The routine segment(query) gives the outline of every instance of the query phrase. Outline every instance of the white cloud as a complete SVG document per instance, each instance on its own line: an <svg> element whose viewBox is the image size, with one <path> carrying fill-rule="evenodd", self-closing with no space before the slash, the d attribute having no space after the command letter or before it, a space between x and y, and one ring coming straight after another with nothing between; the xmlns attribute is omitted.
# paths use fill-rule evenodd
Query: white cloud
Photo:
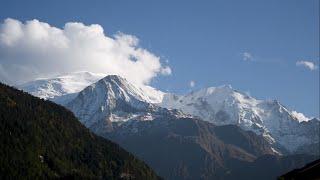
<svg viewBox="0 0 320 180"><path fill-rule="evenodd" d="M253 60L253 57L251 53L247 52L243 52L242 55L243 60L245 61L249 61Z"/></svg>
<svg viewBox="0 0 320 180"><path fill-rule="evenodd" d="M312 71L317 69L318 68L315 64L314 62L308 61L297 61L296 64L296 66L302 66L307 68Z"/></svg>
<svg viewBox="0 0 320 180"><path fill-rule="evenodd" d="M140 47L138 38L127 34L119 33L114 36L105 35L103 28L99 24L85 25L82 23L72 22L66 23L63 28L56 28L46 23L35 20L27 21L24 23L17 20L8 18L0 26L0 81L5 81L8 83L20 83L40 77L48 77L59 74L85 70L97 73L114 74L122 76L135 83L144 84L148 84L150 80L160 74L165 75L172 74L170 66L163 67L160 62L160 58L147 50Z"/></svg>
<svg viewBox="0 0 320 180"><path fill-rule="evenodd" d="M193 81L190 81L189 85L192 89L195 85L195 81L191 80Z"/></svg>

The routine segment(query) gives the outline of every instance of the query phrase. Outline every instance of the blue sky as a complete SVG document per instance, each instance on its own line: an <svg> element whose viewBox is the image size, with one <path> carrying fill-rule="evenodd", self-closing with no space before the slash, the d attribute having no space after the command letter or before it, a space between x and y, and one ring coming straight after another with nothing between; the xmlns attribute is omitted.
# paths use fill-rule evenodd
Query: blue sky
<svg viewBox="0 0 320 180"><path fill-rule="evenodd" d="M152 81L152 85L162 90L179 93L183 93L205 87L231 84L234 88L261 99L277 99L290 108L304 113L308 116L319 116L319 69L311 70L303 66L297 66L296 61L310 61L319 67L319 1L315 0L275 0L261 1L257 0L227 1L120 1L33 1L1 0L0 5L0 21L9 17L23 21L33 19L37 19L57 27L63 27L66 22L75 21L87 24L100 24L108 35L112 35L119 31L137 36L142 47L161 57L164 64L168 63L172 70L172 76L159 76ZM251 56L248 60L244 60L243 53ZM190 87L190 81L195 81L194 87Z"/></svg>

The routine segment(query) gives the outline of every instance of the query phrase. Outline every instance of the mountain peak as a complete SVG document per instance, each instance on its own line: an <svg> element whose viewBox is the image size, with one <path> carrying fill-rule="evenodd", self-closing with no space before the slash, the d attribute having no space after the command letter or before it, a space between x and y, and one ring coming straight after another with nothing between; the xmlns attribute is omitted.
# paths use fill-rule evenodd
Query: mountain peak
<svg viewBox="0 0 320 180"><path fill-rule="evenodd" d="M146 111L154 106L150 102L150 98L141 87L134 85L126 80L126 79L116 75L109 75L90 85L83 90L79 92L78 96L69 102L66 106L75 113L76 116L88 127L92 127L96 132L104 131L103 127L108 128L107 122L116 122L120 121L122 122L127 121L134 118L140 117L143 119Z"/></svg>
<svg viewBox="0 0 320 180"><path fill-rule="evenodd" d="M108 75L98 81L97 83L93 84L92 85L92 86L96 86L98 84L102 83L106 85L106 84L110 84L113 87L121 88L126 91L132 91L133 93L137 91L139 91L137 87L131 83L126 79L120 76L116 75Z"/></svg>
<svg viewBox="0 0 320 180"><path fill-rule="evenodd" d="M115 75L109 75L99 80L99 81L88 86L91 90L96 89L96 92L98 96L102 96L110 98L118 99L122 99L128 102L133 99L140 101L147 102L149 102L147 97L139 86L134 85L121 76ZM87 93L86 90L87 88L80 92L81 93Z"/></svg>
<svg viewBox="0 0 320 180"><path fill-rule="evenodd" d="M113 80L118 81L128 81L126 79L121 77L122 76L116 75L108 75L106 76L102 79L101 80L109 81Z"/></svg>

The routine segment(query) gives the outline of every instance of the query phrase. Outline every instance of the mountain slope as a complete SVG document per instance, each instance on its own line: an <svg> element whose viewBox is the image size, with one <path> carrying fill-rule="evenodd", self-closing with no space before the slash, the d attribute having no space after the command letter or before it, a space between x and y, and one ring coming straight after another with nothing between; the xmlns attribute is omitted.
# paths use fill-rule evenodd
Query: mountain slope
<svg viewBox="0 0 320 180"><path fill-rule="evenodd" d="M275 154L267 141L251 132L247 132L234 125L218 127L204 121L192 118L173 118L163 117L148 121L133 121L124 123L112 132L104 135L104 136L117 142L129 151L133 153L142 159L148 164L159 174L167 179L234 179L233 169L240 168L239 166L233 167L233 164L240 164L254 162L259 157L263 155L275 155ZM232 133L238 138L235 138L227 135Z"/></svg>
<svg viewBox="0 0 320 180"><path fill-rule="evenodd" d="M268 101L258 100L235 90L230 86L223 86L219 87L212 87L187 94L188 95L179 96L172 94L168 94L164 95L162 103L158 104L159 105L166 108L178 109L186 113L190 114L217 125L224 125L233 124L239 126L245 130L249 130L262 135L272 144L278 144L283 147L291 153L294 153L303 147L319 143L319 131L320 121L317 119L310 120L301 114L289 110L277 101Z"/></svg>
<svg viewBox="0 0 320 180"><path fill-rule="evenodd" d="M82 125L78 121L71 112L60 106L50 102L36 98L13 88L0 84L0 143L2 146L0 149L0 179L20 179L75 178L98 179L128 179L132 178L141 179L159 179L156 175L150 168L117 145L92 133Z"/></svg>

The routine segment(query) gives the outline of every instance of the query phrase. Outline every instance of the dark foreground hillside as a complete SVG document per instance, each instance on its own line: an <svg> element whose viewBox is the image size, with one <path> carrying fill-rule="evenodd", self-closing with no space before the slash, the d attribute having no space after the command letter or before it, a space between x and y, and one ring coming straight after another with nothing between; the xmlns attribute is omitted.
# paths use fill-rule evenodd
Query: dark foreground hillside
<svg viewBox="0 0 320 180"><path fill-rule="evenodd" d="M158 179L157 175L145 164L127 152L117 145L92 133L82 125L80 123L71 112L60 106L48 101L42 100L7 86L0 83L0 142L1 146L0 151L0 179L4 179L67 178L104 179Z"/></svg>

